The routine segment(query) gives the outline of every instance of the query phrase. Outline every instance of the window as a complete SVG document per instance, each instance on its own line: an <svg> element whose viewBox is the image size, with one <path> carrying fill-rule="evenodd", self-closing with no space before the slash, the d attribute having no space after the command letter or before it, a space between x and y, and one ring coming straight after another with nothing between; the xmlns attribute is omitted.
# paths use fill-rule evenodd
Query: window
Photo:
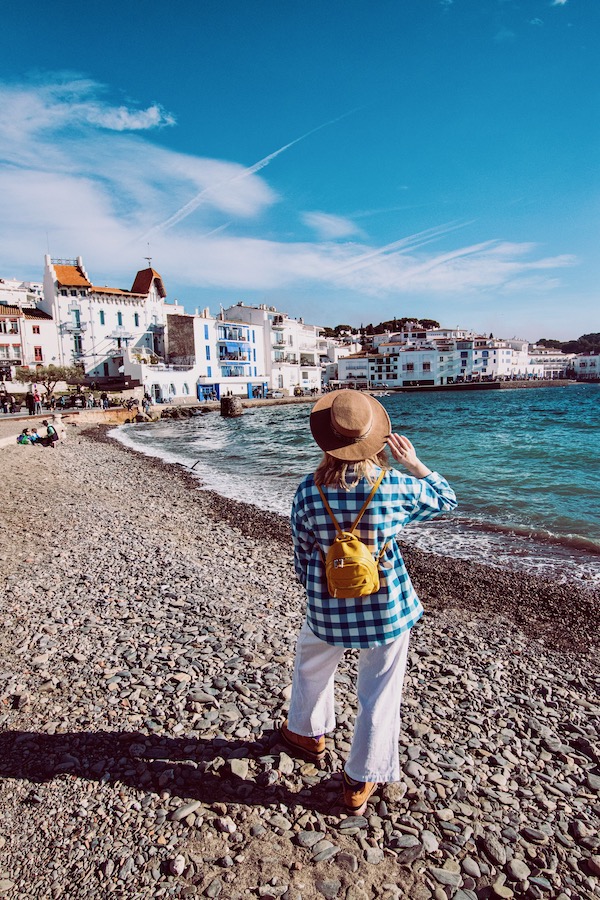
<svg viewBox="0 0 600 900"><path fill-rule="evenodd" d="M208 324L204 324L204 339L207 340L209 339L209 328Z"/></svg>
<svg viewBox="0 0 600 900"><path fill-rule="evenodd" d="M256 362L256 350L254 347L253 352L253 362Z"/></svg>
<svg viewBox="0 0 600 900"><path fill-rule="evenodd" d="M462 351L461 354L461 359L465 359L468 358L468 351Z"/></svg>
<svg viewBox="0 0 600 900"><path fill-rule="evenodd" d="M408 363L406 366L406 371L411 372L415 371L414 370L414 363Z"/></svg>
<svg viewBox="0 0 600 900"><path fill-rule="evenodd" d="M210 360L211 356L210 355L210 346L208 345L207 344L205 348L206 354L206 360Z"/></svg>
<svg viewBox="0 0 600 900"><path fill-rule="evenodd" d="M77 291L75 290L70 290L70 296L75 297L77 296Z"/></svg>
<svg viewBox="0 0 600 900"><path fill-rule="evenodd" d="M35 326L35 324L32 328L32 333L36 335L39 335L40 333L40 326Z"/></svg>
<svg viewBox="0 0 600 900"><path fill-rule="evenodd" d="M61 289L60 291L60 295L64 297L67 297L68 295L68 291L65 289Z"/></svg>
<svg viewBox="0 0 600 900"><path fill-rule="evenodd" d="M74 335L74 353L79 356L82 352L82 340L81 335Z"/></svg>
<svg viewBox="0 0 600 900"><path fill-rule="evenodd" d="M255 334L255 330L252 330L252 342L255 343L256 341Z"/></svg>
<svg viewBox="0 0 600 900"><path fill-rule="evenodd" d="M423 371L425 372L429 372L431 369L431 364L428 362L424 362L423 365Z"/></svg>
<svg viewBox="0 0 600 900"><path fill-rule="evenodd" d="M212 370L211 366L208 366L207 369L207 375L208 377L212 377Z"/></svg>
<svg viewBox="0 0 600 900"><path fill-rule="evenodd" d="M187 383L184 383L183 386L183 394L185 395L189 395L189 387Z"/></svg>
<svg viewBox="0 0 600 900"><path fill-rule="evenodd" d="M254 375L256 378L257 374L257 368L258 367L254 366Z"/></svg>
<svg viewBox="0 0 600 900"><path fill-rule="evenodd" d="M103 310L100 310L99 313L100 325L103 326L105 325L105 314Z"/></svg>
<svg viewBox="0 0 600 900"><path fill-rule="evenodd" d="M34 358L36 362L43 362L42 348L40 347L34 347Z"/></svg>
<svg viewBox="0 0 600 900"><path fill-rule="evenodd" d="M308 380L308 371L302 371L301 374L302 379L304 380Z"/></svg>
<svg viewBox="0 0 600 900"><path fill-rule="evenodd" d="M136 313L134 313L134 324L136 328L139 327L139 315L136 311Z"/></svg>
<svg viewBox="0 0 600 900"><path fill-rule="evenodd" d="M123 324L123 316L122 312L118 312L117 315L117 322L118 326L122 326Z"/></svg>

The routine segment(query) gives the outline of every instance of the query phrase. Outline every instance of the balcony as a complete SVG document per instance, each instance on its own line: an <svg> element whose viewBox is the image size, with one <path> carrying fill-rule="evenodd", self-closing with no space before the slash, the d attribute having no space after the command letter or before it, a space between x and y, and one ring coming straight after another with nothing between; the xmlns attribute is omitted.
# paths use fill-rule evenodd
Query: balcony
<svg viewBox="0 0 600 900"><path fill-rule="evenodd" d="M248 377L248 372L243 365L235 366L222 365L221 368L221 373L222 377Z"/></svg>
<svg viewBox="0 0 600 900"><path fill-rule="evenodd" d="M218 343L249 343L249 333L248 331L235 328L219 328L218 335Z"/></svg>
<svg viewBox="0 0 600 900"><path fill-rule="evenodd" d="M286 343L283 337L275 337L272 346L275 348L281 348L286 346Z"/></svg>
<svg viewBox="0 0 600 900"><path fill-rule="evenodd" d="M114 340L119 340L129 341L133 339L133 334L127 330L124 326L118 326L114 331L107 335L108 338Z"/></svg>
<svg viewBox="0 0 600 900"><path fill-rule="evenodd" d="M250 364L251 361L249 353L245 353L241 352L240 353L230 352L219 352L219 363L226 363L235 362L239 363Z"/></svg>
<svg viewBox="0 0 600 900"><path fill-rule="evenodd" d="M84 333L87 329L87 322L81 322L77 323L73 322L66 322L61 324L61 329L63 333L76 335Z"/></svg>

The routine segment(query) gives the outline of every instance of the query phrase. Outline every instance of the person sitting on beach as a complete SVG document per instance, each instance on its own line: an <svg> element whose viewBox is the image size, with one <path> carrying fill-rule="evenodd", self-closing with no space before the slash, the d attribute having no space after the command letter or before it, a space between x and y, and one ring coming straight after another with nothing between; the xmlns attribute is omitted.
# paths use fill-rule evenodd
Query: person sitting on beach
<svg viewBox="0 0 600 900"><path fill-rule="evenodd" d="M30 443L40 447L43 446L43 441L41 435L39 435L36 427L33 427L29 433L29 439Z"/></svg>
<svg viewBox="0 0 600 900"><path fill-rule="evenodd" d="M291 520L295 571L307 594L307 615L298 635L289 714L280 731L281 742L302 758L317 762L326 756L325 734L335 728L334 682L336 669L347 648L358 648L358 707L352 743L343 774L343 803L350 814L361 815L379 784L400 779L399 753L400 705L411 629L424 612L409 577L395 536L409 522L424 521L456 507L455 493L443 477L427 468L419 459L409 438L393 433L386 409L375 399L358 391L337 390L323 396L313 407L310 418L311 431L324 456L315 473L305 477L298 487L292 506ZM354 528L377 564L380 587L369 585L362 596L346 599L329 593L325 557L337 534L341 531ZM391 468L387 459L386 446L409 474Z"/></svg>
<svg viewBox="0 0 600 900"><path fill-rule="evenodd" d="M25 427L19 435L18 435L16 440L18 444L22 444L23 445L31 443L29 433L29 429Z"/></svg>
<svg viewBox="0 0 600 900"><path fill-rule="evenodd" d="M58 434L53 424L49 424L47 420L43 420L42 424L46 427L46 436L42 440L43 446L54 448L55 443L58 442L59 438Z"/></svg>

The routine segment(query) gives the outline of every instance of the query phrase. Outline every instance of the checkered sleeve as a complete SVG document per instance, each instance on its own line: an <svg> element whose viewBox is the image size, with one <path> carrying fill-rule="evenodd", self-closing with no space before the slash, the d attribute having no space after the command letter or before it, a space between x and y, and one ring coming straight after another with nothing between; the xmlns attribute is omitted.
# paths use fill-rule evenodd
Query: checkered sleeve
<svg viewBox="0 0 600 900"><path fill-rule="evenodd" d="M294 552L294 567L297 576L302 585L306 587L308 566L315 549L315 538L308 526L306 520L307 496L307 479L303 479L297 490L292 506L291 517L291 529Z"/></svg>
<svg viewBox="0 0 600 900"><path fill-rule="evenodd" d="M404 525L414 522L423 522L439 514L452 511L457 505L455 493L446 480L436 472L432 472L422 479L411 476L402 476L398 490L397 501L402 509L404 516Z"/></svg>

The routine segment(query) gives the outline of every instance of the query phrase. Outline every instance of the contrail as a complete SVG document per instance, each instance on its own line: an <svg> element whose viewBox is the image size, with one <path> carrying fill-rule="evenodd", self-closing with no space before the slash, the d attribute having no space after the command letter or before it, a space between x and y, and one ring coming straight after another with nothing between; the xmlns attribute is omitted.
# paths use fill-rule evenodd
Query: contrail
<svg viewBox="0 0 600 900"><path fill-rule="evenodd" d="M400 252L421 247L455 230L462 228L471 223L450 223L433 227L387 244L382 247L367 252L345 262L335 268L332 273L343 271L351 272L371 265L382 257L387 258Z"/></svg>
<svg viewBox="0 0 600 900"><path fill-rule="evenodd" d="M267 166L277 157L295 145L321 130L344 119L357 111L360 107L341 115L314 128L268 155L251 166L243 170L238 174L205 188L168 218L155 225L142 235L142 239L159 230L169 228L177 224L198 208L206 197L223 186L233 184L255 174Z"/></svg>

